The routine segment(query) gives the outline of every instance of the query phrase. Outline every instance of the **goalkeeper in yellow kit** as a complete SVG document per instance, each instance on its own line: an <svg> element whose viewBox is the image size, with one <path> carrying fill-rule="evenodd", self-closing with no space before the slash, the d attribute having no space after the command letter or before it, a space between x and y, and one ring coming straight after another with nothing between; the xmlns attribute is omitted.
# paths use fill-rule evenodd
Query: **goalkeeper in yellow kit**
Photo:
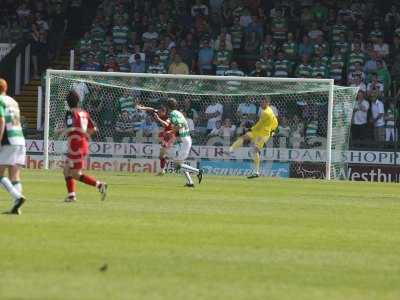
<svg viewBox="0 0 400 300"><path fill-rule="evenodd" d="M278 126L278 121L271 107L269 98L266 97L261 100L260 105L261 111L258 122L245 134L236 140L231 146L229 151L232 152L236 149L242 147L245 141L250 141L253 145L253 150L254 172L252 175L248 176L249 179L256 178L260 176L260 154L262 149Z"/></svg>

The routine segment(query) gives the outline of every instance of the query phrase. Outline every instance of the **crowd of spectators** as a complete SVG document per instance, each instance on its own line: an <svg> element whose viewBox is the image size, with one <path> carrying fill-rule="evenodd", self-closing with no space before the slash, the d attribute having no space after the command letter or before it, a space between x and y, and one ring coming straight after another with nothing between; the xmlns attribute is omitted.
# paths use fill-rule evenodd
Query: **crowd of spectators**
<svg viewBox="0 0 400 300"><path fill-rule="evenodd" d="M352 120L352 146L392 145L397 139L400 73L400 11L395 0L386 2L351 0L332 1L324 0L295 0L272 1L250 0L195 0L191 1L115 0L102 0L90 1L98 9L93 11L94 19L83 15L84 0L2 0L0 8L0 42L30 41L32 46L33 75L37 78L48 61L58 56L66 32L73 37L81 36L78 46L79 66L81 70L186 74L205 74L216 75L323 78L334 78L336 84L361 87ZM242 99L240 106L227 108L225 102L195 107L197 117L193 119L193 131L201 131L205 128L210 136L238 134L243 131L244 124L254 121L257 115L253 106L246 102L250 99ZM301 113L294 118L283 110L280 114L281 130L286 133L285 125L299 128L290 130L296 138L291 139L304 143L311 136L324 135L323 122L316 122L312 113ZM116 124L117 119L132 118L130 112L124 113L120 111L118 115L107 120ZM244 120L238 111L247 110L251 111ZM143 119L134 123L146 124L151 129L150 120ZM118 130L120 137L124 130L122 121Z"/></svg>
<svg viewBox="0 0 400 300"><path fill-rule="evenodd" d="M103 0L98 7L92 26L85 32L78 45L80 70L186 74L200 74L250 76L333 78L338 85L359 86L361 90L352 121L354 141L393 141L397 139L397 95L400 72L400 14L395 1L386 7L374 1L344 0L340 1L314 0L289 1L225 0L194 1ZM237 132L243 125L238 115L224 113L224 118L218 116L218 108L216 103L197 112L201 116L214 115L209 119L203 117L199 119L205 122L209 134ZM312 113L305 119L304 115L299 115L297 124L304 123L294 134L300 141L322 130L313 128L315 124ZM50 20L52 13L36 15L39 7L35 12L36 23L41 24L40 19ZM282 124L293 124L293 118L281 114L280 119ZM18 7L23 16L27 10L22 1ZM48 0L56 6L61 0ZM34 5L38 6L45 1L33 1ZM80 0L67 2L74 3L79 6ZM387 101L389 95L394 101Z"/></svg>

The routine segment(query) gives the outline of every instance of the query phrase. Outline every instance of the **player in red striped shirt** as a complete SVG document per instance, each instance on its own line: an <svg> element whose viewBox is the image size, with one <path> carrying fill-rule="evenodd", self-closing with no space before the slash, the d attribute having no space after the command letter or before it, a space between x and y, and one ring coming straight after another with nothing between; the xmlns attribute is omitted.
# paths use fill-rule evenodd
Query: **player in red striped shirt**
<svg viewBox="0 0 400 300"><path fill-rule="evenodd" d="M155 120L164 128L159 134L160 145L161 145L159 157L160 161L160 166L161 170L157 175L164 175L165 173L166 162L168 157L173 157L173 146L176 139L176 133L173 127L168 118L167 109L165 106L162 106L157 110L151 107L142 106L137 104L136 109L144 111L152 115Z"/></svg>
<svg viewBox="0 0 400 300"><path fill-rule="evenodd" d="M86 157L89 151L89 137L97 131L90 117L89 113L79 107L79 97L77 93L72 90L67 97L67 102L70 109L66 114L65 120L66 124L66 134L68 138L68 152L64 167L64 174L68 192L68 196L65 198L65 202L71 202L76 201L76 193L75 180L96 187L102 196L102 200L104 200L107 192L107 184L99 181L89 175L83 174L82 170L84 167Z"/></svg>

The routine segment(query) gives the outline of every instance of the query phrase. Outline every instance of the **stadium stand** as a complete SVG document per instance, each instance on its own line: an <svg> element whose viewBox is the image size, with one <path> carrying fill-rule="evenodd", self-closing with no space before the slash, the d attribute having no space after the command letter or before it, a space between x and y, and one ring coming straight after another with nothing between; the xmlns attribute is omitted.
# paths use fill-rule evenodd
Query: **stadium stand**
<svg viewBox="0 0 400 300"><path fill-rule="evenodd" d="M0 40L9 41L28 39L32 42L33 65L33 77L39 76L40 71L50 64L62 68L65 64L56 63L64 46L64 32L66 32L68 46L75 42L80 70L92 70L159 73L266 76L334 78L337 84L359 86L361 90L354 112L351 144L353 148L396 147L400 89L400 11L395 1L384 2L351 0L333 1L322 0L280 1L240 0L153 1L107 0L91 1L90 7L81 0L58 0L18 1L6 0L0 12L3 17L0 27ZM207 128L206 107L196 107L195 131L212 130L216 128ZM301 133L295 128L289 129L289 136L304 139L313 121L306 113L298 116L304 124L304 129ZM242 120L224 111L223 118L217 125L233 123L239 135Z"/></svg>

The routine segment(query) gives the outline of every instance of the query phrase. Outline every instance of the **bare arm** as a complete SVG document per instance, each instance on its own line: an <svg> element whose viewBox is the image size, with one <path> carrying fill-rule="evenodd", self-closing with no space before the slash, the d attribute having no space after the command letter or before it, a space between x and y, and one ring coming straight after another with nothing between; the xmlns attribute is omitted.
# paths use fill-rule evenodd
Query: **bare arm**
<svg viewBox="0 0 400 300"><path fill-rule="evenodd" d="M155 120L159 122L163 127L168 127L170 124L171 123L167 120L162 120L156 112L154 115Z"/></svg>
<svg viewBox="0 0 400 300"><path fill-rule="evenodd" d="M147 112L152 112L156 113L157 111L157 110L151 107L148 107L140 105L136 105L135 107L138 111L139 110Z"/></svg>

